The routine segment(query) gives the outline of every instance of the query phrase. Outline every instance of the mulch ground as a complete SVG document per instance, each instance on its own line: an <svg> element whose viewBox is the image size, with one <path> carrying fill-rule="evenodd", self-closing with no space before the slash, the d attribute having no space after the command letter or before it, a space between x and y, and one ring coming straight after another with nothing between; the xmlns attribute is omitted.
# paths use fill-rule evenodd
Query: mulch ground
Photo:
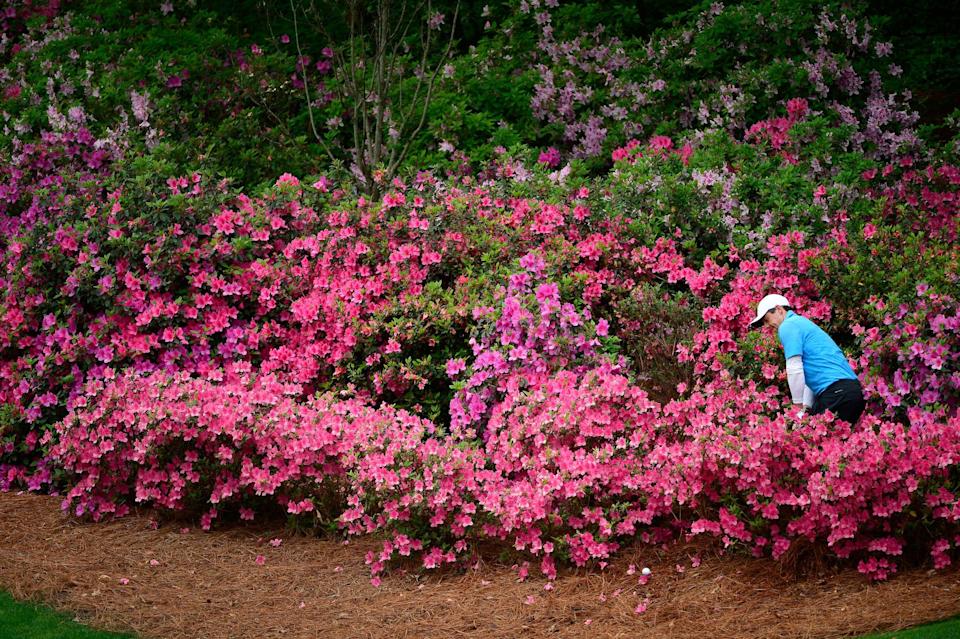
<svg viewBox="0 0 960 639"><path fill-rule="evenodd" d="M372 587L363 554L377 545L373 538L343 542L285 533L282 528L242 527L206 532L174 522L153 529L149 515L141 514L102 524L79 523L62 514L56 497L0 493L0 586L19 598L40 600L71 613L83 622L104 629L134 631L144 637L170 638L355 637L619 637L844 637L920 624L960 613L960 571L907 570L885 584L871 585L852 569L798 579L770 560L719 555L705 546L687 545L664 549L639 545L623 553L602 571L567 571L547 592L540 577L518 582L515 570L489 560L464 574L391 573L379 588ZM640 566L649 566L654 572L647 585L638 584ZM635 607L649 597L647 611L636 615ZM694 568L690 557L700 554L703 563ZM284 540L278 548L268 544L275 537ZM637 565L637 574L627 575L629 564Z"/></svg>

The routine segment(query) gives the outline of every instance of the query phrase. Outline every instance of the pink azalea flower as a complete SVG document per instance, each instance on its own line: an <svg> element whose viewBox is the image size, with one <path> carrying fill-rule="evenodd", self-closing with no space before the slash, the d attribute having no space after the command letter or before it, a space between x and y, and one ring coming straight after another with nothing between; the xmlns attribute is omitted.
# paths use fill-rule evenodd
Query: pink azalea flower
<svg viewBox="0 0 960 639"><path fill-rule="evenodd" d="M555 147L550 147L539 154L537 162L545 165L550 168L557 168L560 164L562 158L559 151Z"/></svg>
<svg viewBox="0 0 960 639"><path fill-rule="evenodd" d="M601 318L601 319L597 321L596 328L597 335L602 336L607 336L608 334L609 325L606 319Z"/></svg>
<svg viewBox="0 0 960 639"><path fill-rule="evenodd" d="M465 370L466 368L465 360L461 358L447 360L446 368L446 372L449 377L455 377L459 373Z"/></svg>
<svg viewBox="0 0 960 639"><path fill-rule="evenodd" d="M277 180L275 184L276 186L289 185L294 187L299 186L300 183L298 178L289 173L283 173Z"/></svg>

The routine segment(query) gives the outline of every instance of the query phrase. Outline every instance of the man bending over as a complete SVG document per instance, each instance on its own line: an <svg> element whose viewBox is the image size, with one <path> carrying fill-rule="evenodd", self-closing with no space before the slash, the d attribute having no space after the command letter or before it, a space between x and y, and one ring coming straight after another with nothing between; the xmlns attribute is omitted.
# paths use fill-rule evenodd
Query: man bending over
<svg viewBox="0 0 960 639"><path fill-rule="evenodd" d="M787 299L783 295L772 294L763 298L757 306L757 315L749 324L756 327L761 322L776 329L785 354L787 377L793 403L810 409L810 414L815 415L829 410L840 418L852 424L856 423L865 408L862 386L843 353L830 336L810 320L795 313Z"/></svg>

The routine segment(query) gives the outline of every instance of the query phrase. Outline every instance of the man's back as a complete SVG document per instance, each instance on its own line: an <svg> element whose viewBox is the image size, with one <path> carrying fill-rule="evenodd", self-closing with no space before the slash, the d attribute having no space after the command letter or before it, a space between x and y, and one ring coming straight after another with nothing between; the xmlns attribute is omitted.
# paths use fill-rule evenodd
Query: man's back
<svg viewBox="0 0 960 639"><path fill-rule="evenodd" d="M857 377L841 350L829 335L808 319L789 310L786 317L778 329L778 335L784 348L784 354L787 359L798 355L802 357L806 385L818 396L833 382L844 379L856 380Z"/></svg>

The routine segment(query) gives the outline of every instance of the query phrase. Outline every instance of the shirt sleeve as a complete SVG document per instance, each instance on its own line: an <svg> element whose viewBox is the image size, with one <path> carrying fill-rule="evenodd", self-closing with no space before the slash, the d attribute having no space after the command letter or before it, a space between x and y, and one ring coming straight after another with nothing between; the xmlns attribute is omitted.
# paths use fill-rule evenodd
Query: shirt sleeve
<svg viewBox="0 0 960 639"><path fill-rule="evenodd" d="M801 332L798 327L793 325L793 323L788 324L785 322L778 328L778 335L783 346L786 359L797 356L802 356L803 352L803 341Z"/></svg>
<svg viewBox="0 0 960 639"><path fill-rule="evenodd" d="M804 388L803 399L803 403L806 407L811 408L814 406L815 400L815 395L810 387L805 385Z"/></svg>
<svg viewBox="0 0 960 639"><path fill-rule="evenodd" d="M786 368L789 388L791 392L792 401L795 405L804 403L804 394L805 384L804 371L801 356L795 356L787 359Z"/></svg>

